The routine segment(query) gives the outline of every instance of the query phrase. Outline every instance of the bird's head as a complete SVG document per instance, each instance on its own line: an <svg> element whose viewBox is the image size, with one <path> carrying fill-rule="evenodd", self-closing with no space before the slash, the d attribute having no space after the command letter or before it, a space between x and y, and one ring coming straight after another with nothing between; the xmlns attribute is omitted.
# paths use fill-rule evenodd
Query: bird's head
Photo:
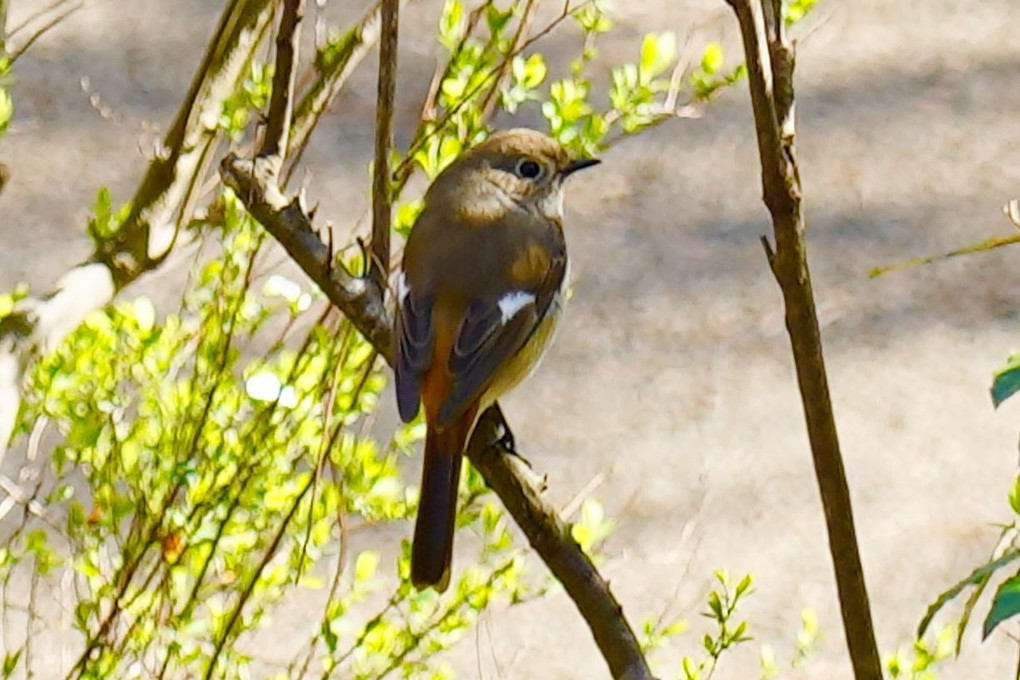
<svg viewBox="0 0 1020 680"><path fill-rule="evenodd" d="M442 193L448 204L457 205L468 216L481 216L507 210L523 210L545 218L558 219L562 217L562 183L571 173L600 163L595 159L572 159L559 142L542 133L524 128L516 128L495 133L465 153L437 178L430 192Z"/></svg>

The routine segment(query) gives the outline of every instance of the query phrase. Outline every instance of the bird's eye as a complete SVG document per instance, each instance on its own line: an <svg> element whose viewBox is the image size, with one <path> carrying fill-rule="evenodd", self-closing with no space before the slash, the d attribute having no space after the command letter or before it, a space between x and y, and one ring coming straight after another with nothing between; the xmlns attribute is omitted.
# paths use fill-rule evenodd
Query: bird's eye
<svg viewBox="0 0 1020 680"><path fill-rule="evenodd" d="M517 163L517 173L521 178L532 180L539 178L542 174L542 166L538 163L529 159L523 159Z"/></svg>

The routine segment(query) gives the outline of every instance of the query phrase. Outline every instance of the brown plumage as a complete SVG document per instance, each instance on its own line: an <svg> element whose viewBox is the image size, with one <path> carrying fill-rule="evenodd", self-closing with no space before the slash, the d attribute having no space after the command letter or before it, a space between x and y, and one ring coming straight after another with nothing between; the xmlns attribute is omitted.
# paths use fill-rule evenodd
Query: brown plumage
<svg viewBox="0 0 1020 680"><path fill-rule="evenodd" d="M566 248L562 228L562 180L574 171L597 161L572 161L556 141L532 130L517 129L496 133L457 160L438 176L426 193L424 209L407 240L398 288L396 384L399 411L405 422L414 418L421 403L427 426L421 496L412 549L412 582L418 587L432 586L441 591L448 587L461 459L478 416L533 369L551 335L558 312L567 267Z"/></svg>

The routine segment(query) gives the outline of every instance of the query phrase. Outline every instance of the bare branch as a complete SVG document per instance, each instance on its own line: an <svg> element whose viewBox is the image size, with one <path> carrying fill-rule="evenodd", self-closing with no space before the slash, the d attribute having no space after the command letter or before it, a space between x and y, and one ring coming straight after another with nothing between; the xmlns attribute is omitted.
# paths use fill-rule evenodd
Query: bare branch
<svg viewBox="0 0 1020 680"><path fill-rule="evenodd" d="M369 268L370 278L381 292L385 290L389 270L391 219L391 187L389 177L389 160L393 137L393 116L397 59L399 15L399 0L382 0L382 20L377 92L374 170L372 192L372 225L371 260Z"/></svg>
<svg viewBox="0 0 1020 680"><path fill-rule="evenodd" d="M234 90L257 45L261 42L272 15L270 0L232 0L221 17L219 24L173 123L164 140L164 152L150 164L132 200L130 213L116 235L103 244L96 256L111 269L119 288L145 270L155 266L167 256L174 244L180 225L189 222L189 215L177 216L193 176L201 172L211 157L203 152L210 138L220 139L223 131L214 126L207 126L200 117L207 111L218 111L223 102Z"/></svg>
<svg viewBox="0 0 1020 680"><path fill-rule="evenodd" d="M303 17L304 0L284 0L282 15L276 41L276 56L272 92L267 119L267 127L259 155L269 156L278 154L287 149L292 116L295 80L300 42L300 28Z"/></svg>
<svg viewBox="0 0 1020 680"><path fill-rule="evenodd" d="M487 91L480 106L484 118L491 117L497 101L496 95L502 83L511 72L512 64L512 59L505 59L500 65L497 72L494 86ZM534 12L538 4L536 0L527 0L518 23L517 29L512 42L511 53L519 53L522 49L527 38Z"/></svg>
<svg viewBox="0 0 1020 680"><path fill-rule="evenodd" d="M505 55L498 66L492 70L471 89L465 93L457 104L447 111L435 124L432 130L426 134L423 120L409 149L405 154L404 159L393 172L393 179L398 189L403 187L414 171L414 156L433 136L440 133L452 117L486 87L493 91L498 90L504 70L508 64L512 64L512 60L537 41L543 38L571 15L592 2L594 0L585 0L572 8L570 0L566 0L561 13L554 18L539 32L518 44Z"/></svg>
<svg viewBox="0 0 1020 680"><path fill-rule="evenodd" d="M235 90L270 21L269 0L233 0L227 5L175 120L164 140L164 153L152 161L133 198L131 213L113 236L97 240L95 253L87 260L64 274L47 294L20 301L14 313L5 317L0 325L0 460L15 427L20 400L21 377L29 361L41 350L52 349L68 333L75 329L88 313L109 303L119 289L162 264L176 242L179 228L188 222L202 184L201 177L212 160L213 150L224 133L215 126L207 126L201 115L207 111L217 111Z"/></svg>
<svg viewBox="0 0 1020 680"><path fill-rule="evenodd" d="M615 679L651 679L652 675L635 635L607 583L573 538L570 527L527 481L529 471L515 469L523 465L517 457L510 455L498 445L501 426L495 406L483 414L469 444L467 456L484 477L487 485L496 493L554 576L560 581L586 621Z"/></svg>
<svg viewBox="0 0 1020 680"><path fill-rule="evenodd" d="M841 455L824 363L821 340L808 266L801 201L801 187L794 146L794 125L793 52L785 37L780 3L775 0L727 0L737 16L743 40L762 171L763 198L772 218L775 243L774 253L763 239L771 269L782 292L790 338L818 485L824 510L847 643L856 680L881 680L882 674L857 540L847 480Z"/></svg>
<svg viewBox="0 0 1020 680"><path fill-rule="evenodd" d="M302 97L295 111L286 163L292 168L300 157L315 127L328 106L344 86L350 76L379 37L381 0L377 1L365 15L344 35L335 48L320 51L317 61L318 77ZM329 54L329 60L324 59L323 54Z"/></svg>
<svg viewBox="0 0 1020 680"><path fill-rule="evenodd" d="M502 501L556 578L560 580L584 617L615 678L639 680L653 678L636 639L608 585L572 537L569 528L558 516L556 510L543 501L527 480L527 475L516 468L515 459L493 443L500 439L499 417L490 409L480 420L470 443L467 455ZM235 190L250 212L284 247L302 269L389 363L393 361L392 326L376 286L353 276L341 267L332 265L328 248L313 231L310 220L298 199L288 200L271 181L273 175L256 162L229 155L220 166L224 181Z"/></svg>
<svg viewBox="0 0 1020 680"><path fill-rule="evenodd" d="M86 0L78 0L66 7L60 6L66 4L66 0L62 0L54 5L51 9L55 10L59 9L40 26L36 28L27 38L19 42L17 46L7 51L7 56L11 62L15 61L39 39L46 33L66 19L70 15L84 6ZM24 24L13 30L11 36L27 24Z"/></svg>
<svg viewBox="0 0 1020 680"><path fill-rule="evenodd" d="M275 184L275 174L262 159L250 160L230 154L221 163L221 173L226 184L236 192L249 211L283 246L295 261L327 296L352 322L380 352L387 362L392 362L392 346L390 321L386 312L381 292L363 279L352 276L341 264L332 262L330 250L315 233L310 219L299 198L287 199Z"/></svg>
<svg viewBox="0 0 1020 680"><path fill-rule="evenodd" d="M9 5L9 0L0 0L0 57L6 56L7 30L7 20Z"/></svg>
<svg viewBox="0 0 1020 680"><path fill-rule="evenodd" d="M985 252L1020 242L1020 234L1009 234L1011 235L990 237L979 242L936 255L909 259L891 264L872 268L869 272L869 277L874 278L891 272L919 266L937 263L959 256ZM1020 223L1014 222L1019 228Z"/></svg>

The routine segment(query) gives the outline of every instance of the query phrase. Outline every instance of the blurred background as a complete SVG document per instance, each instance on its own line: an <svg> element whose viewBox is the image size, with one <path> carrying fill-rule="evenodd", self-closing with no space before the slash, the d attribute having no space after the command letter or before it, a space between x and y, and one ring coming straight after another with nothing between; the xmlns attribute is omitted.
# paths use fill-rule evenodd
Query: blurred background
<svg viewBox="0 0 1020 680"><path fill-rule="evenodd" d="M804 607L816 611L821 636L806 666L781 676L825 680L850 677L825 532L780 304L758 237L772 231L760 199L759 166L746 84L740 83L691 119L673 120L621 141L603 154L603 166L570 182L566 203L574 292L558 336L539 373L503 403L522 452L548 481L550 499L562 506L586 486L617 525L602 551L614 591L634 620L664 612L696 622L714 569L754 574L756 591L744 610L756 642L790 655ZM1015 251L1008 248L868 279L870 267L951 249L1012 230L1000 207L1020 194L1017 156L1020 61L1015 0L927 0L923 3L823 0L796 30L798 139L811 260L832 389L880 647L885 654L910 643L922 614L938 594L986 559L1010 510L1006 498L1016 475L1020 404L993 410L988 392L993 372L1020 342ZM18 63L12 90L18 113L0 148L12 177L0 197L0 291L24 281L40 292L91 251L84 229L99 186L126 201L185 92L223 4L209 0L94 0L42 38ZM548 596L511 609L496 608L446 657L462 678L597 678L606 668L570 599L555 588ZM374 50L316 132L297 175L323 218L342 231L367 208L375 94ZM636 56L643 33L670 30L697 45L718 40L732 62L740 57L735 21L723 0L614 0L614 30L602 41L594 73ZM442 2L417 0L402 13L396 142L406 145L437 59L434 24ZM1017 647L1002 631L983 644L972 625L960 659L940 667L940 679L1012 678ZM266 659L291 655L290 637L317 625L301 592L282 605L256 648ZM181 256L123 293L171 302L192 261ZM562 29L543 40L552 72L564 72L577 33ZM758 661L754 645L724 662L716 677L755 678ZM391 556L410 527L401 525L357 539ZM368 4L362 1L325 6L339 23L354 21ZM498 123L542 126L533 109ZM11 22L45 3L14 2ZM680 652L701 642L690 635L674 643Z"/></svg>

